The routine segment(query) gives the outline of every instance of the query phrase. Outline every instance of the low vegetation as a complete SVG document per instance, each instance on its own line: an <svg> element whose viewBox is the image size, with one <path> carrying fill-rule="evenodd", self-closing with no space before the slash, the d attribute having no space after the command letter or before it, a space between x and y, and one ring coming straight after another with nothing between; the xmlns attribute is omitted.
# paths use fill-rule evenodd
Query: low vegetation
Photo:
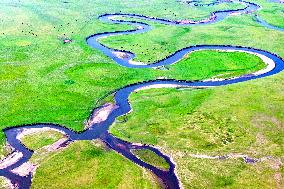
<svg viewBox="0 0 284 189"><path fill-rule="evenodd" d="M73 143L67 148L49 157L42 161L40 166L37 170L35 177L33 179L32 188L36 189L45 188L60 188L64 189L87 188L140 188L160 188L159 184L150 173L144 170L115 152L104 148L99 141L92 142L88 141L79 141Z"/></svg>
<svg viewBox="0 0 284 189"><path fill-rule="evenodd" d="M64 137L63 134L60 133L56 131L43 131L41 132L36 132L31 134L25 135L22 139L21 137L21 142L28 148L32 150L37 150L45 146L50 145L62 138Z"/></svg>
<svg viewBox="0 0 284 189"><path fill-rule="evenodd" d="M166 161L166 160L159 156L157 154L150 150L146 149L139 149L135 150L132 150L132 154L133 152L137 157L143 161L160 169L168 170L169 169L169 165Z"/></svg>
<svg viewBox="0 0 284 189"><path fill-rule="evenodd" d="M249 73L263 68L264 64L258 57L241 53L229 53L213 51L201 51L193 53L178 63L161 70L145 69L129 69L118 65L102 53L88 46L85 41L86 37L95 33L131 29L129 25L120 25L100 22L97 17L102 14L119 12L141 14L149 16L171 19L191 19L200 20L208 17L211 11L243 8L243 5L236 3L225 3L211 7L191 7L175 0L120 1L114 0L97 0L89 1L79 0L57 1L52 0L38 1L24 1L2 0L0 4L0 107L0 129L18 125L38 123L53 123L62 125L77 131L83 130L85 122L98 100L111 91L129 84L163 77L167 78L195 80L216 77L230 77ZM284 120L283 85L284 73L270 77L230 86L200 90L182 89L153 89L132 94L130 100L134 111L120 119L111 127L111 133L127 141L144 143L162 147L164 153L170 155L177 164L177 173L184 187L189 188L282 188L284 171L283 165L276 166L275 162L264 162L253 164L246 164L240 160L214 160L194 159L188 154L224 155L230 153L241 153L258 158L265 156L271 156L283 162L284 146L283 126ZM33 180L32 188L160 188L158 182L151 174L111 150L107 150L98 144L85 141L75 142L62 151L48 152L42 147L52 143L62 136L53 133L28 136L23 139L23 143L36 152L30 161L39 166ZM220 22L208 25L184 26L170 26L146 21L154 28L150 32L140 34L119 36L102 39L103 44L113 48L130 51L136 54L135 60L150 63L162 59L176 51L187 46L207 44L212 45L237 45L262 49L284 57L283 41L284 37L282 32L265 28L256 22L254 14L245 14L226 18ZM262 9L255 13L274 26L284 27L283 16L283 5L265 0L249 0L261 5ZM148 152L140 151L137 155L158 166L167 167L164 163ZM1 156L6 155L11 151L5 147L5 135L0 131ZM72 39L70 43L64 43L64 39ZM109 96L106 101L113 100Z"/></svg>
<svg viewBox="0 0 284 189"><path fill-rule="evenodd" d="M132 113L125 116L126 122L116 122L111 129L111 133L122 139L132 142L137 142L161 147L166 154L170 154L173 159L177 164L177 172L186 188L198 188L216 184L219 177L221 183L232 182L227 187L232 188L236 188L241 186L247 188L269 188L284 183L275 179L274 175L283 174L283 167L272 161L264 163L246 164L238 160L213 160L195 159L189 154L222 155L233 153L245 154L255 158L259 158L270 156L283 161L284 148L283 133L283 128L284 118L282 112L284 107L283 100L283 92L280 87L283 74L275 76L255 81L208 89L193 90L159 89L151 89L132 94L130 100L133 109ZM229 167L226 162L231 162Z"/></svg>

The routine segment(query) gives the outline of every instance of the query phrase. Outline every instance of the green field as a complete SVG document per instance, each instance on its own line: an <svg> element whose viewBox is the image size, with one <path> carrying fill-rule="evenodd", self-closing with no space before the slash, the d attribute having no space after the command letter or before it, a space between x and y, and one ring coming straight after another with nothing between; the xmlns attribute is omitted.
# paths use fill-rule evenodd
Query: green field
<svg viewBox="0 0 284 189"><path fill-rule="evenodd" d="M131 69L120 66L100 52L88 46L85 40L87 36L101 32L131 29L131 26L103 23L96 18L100 15L107 13L132 13L177 20L188 19L200 20L208 17L212 11L244 8L242 4L234 3L225 3L210 7L194 7L172 0L123 1L107 0L70 0L66 1L52 0L1 0L0 5L0 129L18 125L40 123L53 123L62 125L77 131L82 131L91 111L102 102L97 101L109 92L129 84L159 78L190 80L199 80L219 77L223 78L238 76L256 71L266 67L261 59L253 55L239 52L199 51L191 53L179 62L163 69ZM200 90L184 89L151 89L132 94L130 100L133 110L130 114L121 117L111 126L110 133L126 141L153 145L159 147L174 160L177 166L177 174L184 188L284 188L284 81L284 72L274 76L233 85ZM49 132L27 136L21 140L28 147L36 152L30 161L39 166L33 178L32 188L157 188L162 187L152 174L96 141L89 142L85 141L75 142L66 148L48 154L43 148L63 137L58 133ZM113 48L130 51L136 54L135 60L149 63L160 60L182 48L193 45L238 45L266 50L284 58L284 32L268 29L255 22L254 13L228 17L220 22L207 25L183 26L171 26L144 21L154 28L148 33L110 37L100 40L103 44ZM284 28L284 4L278 4L262 0L248 0L263 6L256 14L269 23ZM241 159L216 160L192 158L190 154L220 155L235 154L244 154L256 158L271 156L269 160L248 165ZM168 165L150 152L136 152L142 159L167 170ZM5 156L11 151L6 145L4 133L0 132L1 155ZM72 39L72 43L64 44L63 39ZM104 101L112 101L111 96Z"/></svg>
<svg viewBox="0 0 284 189"><path fill-rule="evenodd" d="M37 171L33 181L32 188L36 189L41 188L60 188L65 189L74 188L122 188L120 189L129 188L159 188L159 184L149 172L143 170L139 167L112 151L104 148L99 142L92 142L82 141L80 142L76 142L72 144L66 149L50 156L41 162L41 165ZM53 182L46 182L51 181Z"/></svg>
<svg viewBox="0 0 284 189"><path fill-rule="evenodd" d="M52 144L60 139L64 137L61 133L54 131L46 131L44 132L37 132L32 134L26 135L21 139L21 141L24 145L30 149L35 150L41 149L42 148L48 145Z"/></svg>
<svg viewBox="0 0 284 189"><path fill-rule="evenodd" d="M150 150L144 149L140 149L138 150L134 150L132 151L137 157L145 162L146 162L159 168L164 170L168 170L169 168L169 166L167 162L162 158L158 156L153 152Z"/></svg>

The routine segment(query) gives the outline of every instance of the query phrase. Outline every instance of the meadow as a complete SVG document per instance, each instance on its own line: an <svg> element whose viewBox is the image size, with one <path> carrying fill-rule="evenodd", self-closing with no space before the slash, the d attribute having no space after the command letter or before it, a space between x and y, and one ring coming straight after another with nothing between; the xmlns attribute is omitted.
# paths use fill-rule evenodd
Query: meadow
<svg viewBox="0 0 284 189"><path fill-rule="evenodd" d="M24 0L20 1L4 0L0 4L0 106L0 128L37 123L56 123L78 131L82 131L91 111L102 103L99 99L114 90L129 84L159 78L198 80L211 78L215 76L230 77L249 73L263 68L265 64L256 56L238 52L198 51L189 55L179 62L164 69L129 69L118 65L99 51L88 46L85 40L87 36L101 32L131 29L131 26L104 23L98 20L98 16L105 13L133 13L170 19L193 19L198 20L206 18L214 11L244 8L242 4L234 3L225 3L210 7L194 7L172 0L123 1L107 0L72 0L66 1L44 0ZM151 89L132 94L130 101L134 111L118 119L109 132L123 140L161 147L162 151L171 156L177 165L177 174L185 188L243 188L280 188L284 186L284 170L283 166L284 156L284 133L283 129L284 115L283 83L284 72L274 76L229 86L198 90L184 89ZM54 153L42 152L44 146L52 143L62 136L57 133L43 133L22 139L23 143L31 149L38 151L30 160L39 166L34 176L32 188L105 188L157 188L162 187L152 174L107 148L97 141L82 141L72 143L69 147ZM253 13L244 15L232 16L214 24L190 26L172 26L143 21L154 27L152 31L141 34L110 37L100 40L103 44L113 48L134 52L137 56L135 60L150 63L161 59L184 47L201 44L228 45L237 45L263 49L284 58L284 33L266 28L256 22ZM284 5L262 0L249 0L263 6L256 14L272 25L284 27L283 14ZM247 164L241 158L222 160L192 158L190 154L204 154L212 156L234 154L244 154L256 158L271 156L271 159L253 164ZM167 169L163 161L146 152L137 152L143 158ZM0 132L1 156L5 156L12 151L6 146L4 133ZM71 39L72 43L64 43L63 39ZM105 101L112 101L111 96Z"/></svg>

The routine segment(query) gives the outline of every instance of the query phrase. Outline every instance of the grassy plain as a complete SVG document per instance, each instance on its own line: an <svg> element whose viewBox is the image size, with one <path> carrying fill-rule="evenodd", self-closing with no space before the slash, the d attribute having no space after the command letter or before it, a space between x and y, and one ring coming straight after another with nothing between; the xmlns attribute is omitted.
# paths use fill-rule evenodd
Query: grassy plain
<svg viewBox="0 0 284 189"><path fill-rule="evenodd" d="M240 162L237 164L232 163L239 161L204 160L191 158L190 154L225 155L233 153L240 154L245 154L255 158L261 158L266 156L270 156L283 161L284 138L283 123L283 95L281 79L276 76L267 79L229 86L209 89L197 90L185 90L165 89L161 90L153 89L133 94L131 97L133 112L123 118L128 121L124 123L115 123L111 130L113 134L128 141L145 143L161 147L164 151L172 157L177 164L178 173L185 187L206 188L217 184L217 178L222 178L219 182L230 182L227 187L233 188L237 188L241 186L247 188L254 188L258 187L265 188L276 188L277 182L274 178L274 175L280 172L284 168L274 168L275 161L271 161L250 165ZM260 170L252 174L248 174L253 167ZM243 184L247 179L251 180L251 183ZM205 181L197 184L199 178ZM199 169L191 168L200 166ZM283 184L283 180L281 180L281 187ZM229 167L227 162L231 162ZM212 166L207 165L209 162ZM223 175L228 172L227 176Z"/></svg>
<svg viewBox="0 0 284 189"><path fill-rule="evenodd" d="M266 21L270 24L274 25L275 26L282 27L283 29L284 25L284 21L283 18L284 14L283 9L284 11L284 4L282 3L277 3L269 1L270 0L266 1L257 0L253 2L255 2L260 5L262 6L262 8L259 12L258 14Z"/></svg>
<svg viewBox="0 0 284 189"><path fill-rule="evenodd" d="M150 150L144 149L141 149L137 150L133 150L132 152L139 158L143 161L155 166L159 168L164 170L168 170L169 169L169 165L164 159L160 157L156 154Z"/></svg>
<svg viewBox="0 0 284 189"><path fill-rule="evenodd" d="M65 2L52 0L20 1L3 0L0 4L0 106L0 128L17 125L41 122L50 122L60 124L78 131L83 129L83 124L96 104L96 100L110 91L128 84L160 77L183 79L202 79L225 73L236 75L260 69L263 65L258 58L237 53L221 53L205 51L193 53L179 64L169 66L169 70L131 69L120 67L100 52L87 46L85 39L89 35L100 32L129 29L129 26L101 23L96 17L101 14L119 12L141 14L173 19L202 19L208 16L212 10L240 8L239 4L224 4L209 8L193 8L179 3L173 0L123 1L108 0L80 1L71 0ZM126 140L151 144L163 147L165 152L172 156L177 163L179 176L185 187L202 188L211 186L235 188L241 186L248 188L260 187L265 188L283 186L283 166L274 170L271 162L248 165L238 160L221 161L193 159L188 157L186 153L205 153L211 155L234 153L245 153L255 157L270 155L283 160L283 108L283 85L284 73L275 76L231 86L200 90L178 90L168 89L144 91L131 96L134 110L126 123L116 123L111 130L112 133ZM148 62L159 60L181 48L192 45L213 44L239 45L263 49L284 57L283 43L284 39L283 33L265 28L254 21L253 15L239 15L211 25L195 26L169 26L148 22L154 29L144 34L110 37L101 41L106 45L120 49L129 50L137 54L136 60ZM152 187L150 180L144 179L141 169L112 152L104 152L85 142L73 145L62 152L51 156L51 161L47 158L35 175L33 187L37 188L41 185L50 184L58 185L64 183L77 185L76 176L83 175L80 181L90 184L104 183L104 179L111 179L111 186L116 186L123 175L114 174L113 178L105 177L106 172L101 170L107 169L113 171L108 165L116 166L123 164L131 173L127 179L132 182L130 187ZM264 8L257 13L271 24L283 27L283 5L256 0ZM65 166L63 176L58 176L58 166ZM74 41L69 44L63 44L64 38L70 38ZM90 151L100 151L103 155L98 157ZM103 166L96 171L92 170L94 164ZM2 146L6 141L2 132L0 138ZM274 178L278 173L282 174L279 182ZM204 64L208 70L200 70ZM139 180L145 184L137 186ZM86 160L75 162L76 158ZM104 175L96 177L92 173Z"/></svg>
<svg viewBox="0 0 284 189"><path fill-rule="evenodd" d="M99 141L78 141L71 144L68 148L49 156L42 161L33 179L32 188L36 189L43 188L60 188L64 189L89 188L122 188L120 189L129 188L160 188L159 184L151 174L122 157L118 154L111 150L106 149Z"/></svg>
<svg viewBox="0 0 284 189"><path fill-rule="evenodd" d="M33 150L37 150L45 146L52 144L60 139L64 137L63 134L60 133L56 131L44 131L42 132L37 132L32 134L26 135L22 138L21 137L21 142L28 148Z"/></svg>
<svg viewBox="0 0 284 189"><path fill-rule="evenodd" d="M138 7L125 7L116 3L112 6L104 6L106 2L100 1L93 2L97 6L91 7L93 3L80 1L54 4L50 1L45 1L12 3L7 0L1 3L1 23L4 29L1 35L1 67L0 71L1 85L1 119L0 126L3 127L40 122L49 122L61 124L76 130L82 130L84 121L88 116L98 98L115 89L134 82L172 75L162 71L156 71L144 69L140 70L132 70L121 67L115 64L101 53L88 47L85 41L85 37L94 33L129 28L125 26L101 23L96 19L97 15L107 12L118 12L119 10L137 12ZM216 24L211 26L193 27L178 27L159 25L152 23L156 28L146 34L125 36L118 37L116 41L110 37L109 43L116 47L125 46L125 48L137 53L137 59L143 61L160 59L185 46L197 44L206 44L205 39L210 44L234 44L232 33L223 31L219 35L227 34L220 39L213 30L219 30ZM151 15L151 10L147 10L148 5L144 3L143 9L139 8L139 11L144 10L146 15ZM72 38L73 42L69 44L63 44L62 39L66 37ZM273 33L260 28L260 35L264 36ZM134 41L142 45L138 48L130 48ZM155 1L151 3L161 7L163 2ZM276 36L281 40L281 35L275 31ZM143 43L146 36L150 41ZM152 47L158 47L153 50L149 51ZM2 133L1 140L5 139ZM238 27L245 23L239 23ZM186 11L188 7L183 6ZM84 8L84 13L80 12Z"/></svg>

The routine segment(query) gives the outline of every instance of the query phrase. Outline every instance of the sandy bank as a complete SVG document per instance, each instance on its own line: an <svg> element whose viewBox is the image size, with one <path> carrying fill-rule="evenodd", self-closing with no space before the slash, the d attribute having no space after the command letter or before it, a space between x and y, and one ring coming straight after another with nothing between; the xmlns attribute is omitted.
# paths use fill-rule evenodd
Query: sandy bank
<svg viewBox="0 0 284 189"><path fill-rule="evenodd" d="M111 112L117 108L117 106L111 103L107 103L105 104L100 108L96 109L90 118L85 126L85 128L88 128L95 124L100 123L106 120Z"/></svg>
<svg viewBox="0 0 284 189"><path fill-rule="evenodd" d="M8 167L14 164L23 157L23 154L20 152L16 151L14 152L4 159L0 161L0 169L3 169Z"/></svg>

